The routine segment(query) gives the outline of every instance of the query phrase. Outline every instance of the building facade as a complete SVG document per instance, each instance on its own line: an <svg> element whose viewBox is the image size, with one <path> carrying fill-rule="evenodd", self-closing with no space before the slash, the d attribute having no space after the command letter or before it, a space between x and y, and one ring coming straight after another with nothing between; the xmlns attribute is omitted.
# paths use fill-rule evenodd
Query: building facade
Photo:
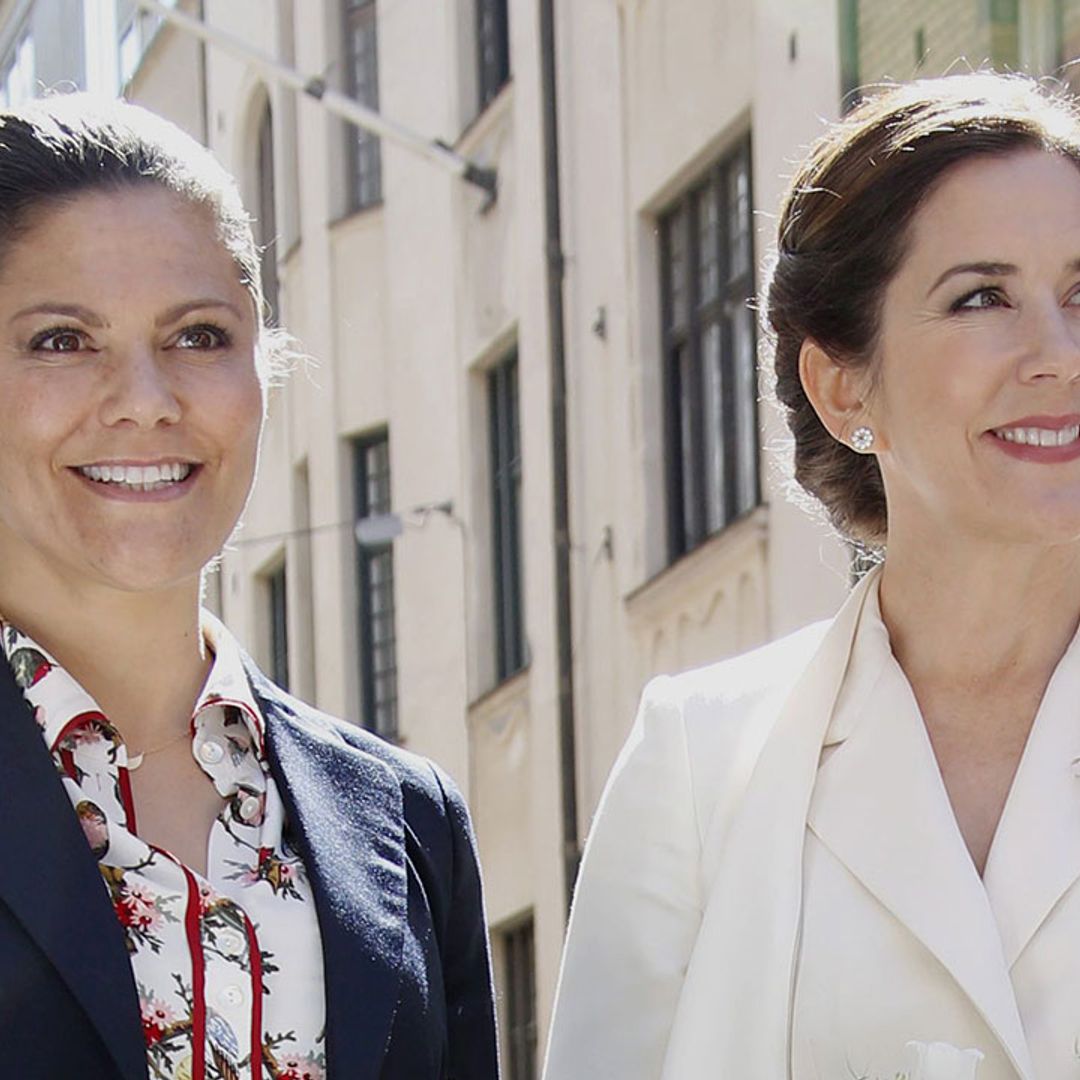
<svg viewBox="0 0 1080 1080"><path fill-rule="evenodd" d="M252 66L139 12L130 0L7 0L0 4L0 96L9 103L61 82L124 94L168 116L210 146L239 179L262 242L271 318L294 333L306 358L272 396L257 487L240 530L209 583L209 598L268 671L295 693L442 763L457 780L472 807L485 872L508 1077L534 1077L550 1012L567 912L560 691L572 685L576 833L583 838L646 679L748 648L835 610L849 580L848 551L784 495L783 428L767 403L757 361L765 346L748 302L762 286L775 210L795 159L862 84L991 63L1048 72L1080 50L1080 1L1002 0L559 0L553 6L558 158L545 141L544 36L536 0L177 0L177 6L497 173L496 199L402 148L335 120L318 102L264 82ZM570 621L559 619L555 495L563 451L569 504ZM555 176L560 196L563 319L551 318L545 181ZM566 439L553 440L553 348L566 352ZM560 632L569 637L573 684L559 671Z"/></svg>

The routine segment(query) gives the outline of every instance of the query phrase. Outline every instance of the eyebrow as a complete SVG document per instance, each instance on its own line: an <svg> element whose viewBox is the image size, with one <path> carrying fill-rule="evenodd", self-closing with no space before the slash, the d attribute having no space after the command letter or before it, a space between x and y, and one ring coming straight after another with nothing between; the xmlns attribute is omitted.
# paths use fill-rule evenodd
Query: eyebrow
<svg viewBox="0 0 1080 1080"><path fill-rule="evenodd" d="M193 311L211 309L225 309L238 319L242 320L242 313L233 303L216 298L201 298L182 302L166 310L155 321L155 325L159 328L175 323Z"/></svg>
<svg viewBox="0 0 1080 1080"><path fill-rule="evenodd" d="M947 280L954 276L967 273L976 274L987 277L1003 277L1018 273L1020 269L1014 264L988 261L959 264L948 269L938 277L927 293L928 297ZM1075 272L1080 269L1080 256L1069 262L1066 267L1067 272Z"/></svg>
<svg viewBox="0 0 1080 1080"><path fill-rule="evenodd" d="M80 305L51 301L45 302L22 309L14 314L11 318L12 322L25 317L42 314L53 315L76 319L90 326L100 328L106 325L105 321L97 314L91 310Z"/></svg>
<svg viewBox="0 0 1080 1080"><path fill-rule="evenodd" d="M11 321L30 316L44 314L72 318L94 328L103 328L107 326L107 321L94 311L81 305L52 301L45 302L22 309L13 315ZM240 311L230 302L214 298L199 298L189 301L185 301L168 308L155 319L155 327L160 328L175 323L193 311L212 309L225 309L239 319L243 318Z"/></svg>

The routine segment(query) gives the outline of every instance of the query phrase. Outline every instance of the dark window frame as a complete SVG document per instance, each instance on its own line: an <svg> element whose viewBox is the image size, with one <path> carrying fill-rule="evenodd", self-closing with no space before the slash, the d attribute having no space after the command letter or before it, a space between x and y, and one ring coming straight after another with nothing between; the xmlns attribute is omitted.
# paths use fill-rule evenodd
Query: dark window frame
<svg viewBox="0 0 1080 1080"><path fill-rule="evenodd" d="M273 682L285 691L289 690L288 608L287 591L287 563L283 560L279 566L265 576L270 636L270 675Z"/></svg>
<svg viewBox="0 0 1080 1080"><path fill-rule="evenodd" d="M511 79L509 40L509 0L475 0L475 29L478 112L483 112Z"/></svg>
<svg viewBox="0 0 1080 1080"><path fill-rule="evenodd" d="M523 596L523 571L521 533L521 487L522 467L518 381L518 352L516 346L486 372L491 526L496 680L501 683L527 666Z"/></svg>
<svg viewBox="0 0 1080 1080"><path fill-rule="evenodd" d="M756 363L756 323L748 305L754 294L753 187L750 138L748 134L717 160L704 175L659 216L662 365L668 558L673 563L761 503ZM710 514L709 468L707 463L706 425L713 415L706 413L705 337L708 330L718 333L717 378L721 412L715 422L722 453L719 513ZM716 200L715 295L703 298L699 216L702 200L711 194ZM742 235L747 248L742 268L734 274L731 265L732 217L731 180L740 168L744 173L747 203ZM673 273L673 231L682 224L683 312L675 312ZM746 321L749 371L739 369L734 329L738 318ZM740 379L749 382L750 399L738 395ZM682 382L689 381L693 391L683 395Z"/></svg>
<svg viewBox="0 0 1080 1080"><path fill-rule="evenodd" d="M504 1013L507 1062L506 1080L537 1080L537 1041L536 980L534 920L531 916L502 931L504 990Z"/></svg>
<svg viewBox="0 0 1080 1080"><path fill-rule="evenodd" d="M379 109L378 21L377 0L342 0L342 50L346 92L350 97L375 110ZM378 136L345 121L345 162L349 213L380 205L382 201L382 175L381 142ZM369 84L364 88L356 76L360 58L352 48L362 27L370 31L372 43L367 60L373 69L365 74Z"/></svg>
<svg viewBox="0 0 1080 1080"><path fill-rule="evenodd" d="M391 742L399 739L398 714L396 617L393 548L391 541L376 548L368 549L356 543L356 564L358 603L358 637L360 667L361 721L363 726ZM389 442L388 432L384 431L352 440L355 517L357 521L370 516L391 513ZM377 478L372 472L372 455L385 453L385 468ZM379 498L372 499L373 485L379 489ZM381 596L376 593L381 586Z"/></svg>

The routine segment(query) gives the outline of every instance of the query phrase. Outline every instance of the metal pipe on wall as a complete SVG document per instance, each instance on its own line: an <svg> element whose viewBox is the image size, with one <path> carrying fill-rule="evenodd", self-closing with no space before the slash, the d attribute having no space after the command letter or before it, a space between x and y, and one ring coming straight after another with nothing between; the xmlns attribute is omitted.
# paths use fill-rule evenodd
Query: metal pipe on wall
<svg viewBox="0 0 1080 1080"><path fill-rule="evenodd" d="M562 248L554 0L539 0L540 35L541 99L544 176L545 244L547 275L547 298L551 384L551 425L556 601L556 630L562 841L566 905L569 910L580 860L580 845L577 820L576 741L572 639L571 566L567 428L566 349L564 298L565 261Z"/></svg>

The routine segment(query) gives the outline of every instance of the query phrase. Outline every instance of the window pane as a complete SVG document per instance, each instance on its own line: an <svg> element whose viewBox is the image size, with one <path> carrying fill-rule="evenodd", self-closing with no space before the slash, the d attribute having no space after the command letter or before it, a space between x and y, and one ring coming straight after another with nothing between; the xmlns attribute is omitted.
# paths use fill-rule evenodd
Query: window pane
<svg viewBox="0 0 1080 1080"><path fill-rule="evenodd" d="M271 679L283 689L288 690L289 686L288 673L288 634L287 627L286 570L284 566L267 578L267 586L269 597L271 641Z"/></svg>
<svg viewBox="0 0 1080 1080"><path fill-rule="evenodd" d="M756 505L758 498L758 441L756 399L758 394L754 334L754 313L744 304L736 306L732 316L732 343L737 451L736 498L736 513L740 514Z"/></svg>
<svg viewBox="0 0 1080 1080"><path fill-rule="evenodd" d="M722 347L721 328L718 323L712 323L705 330L702 347L702 372L703 382L702 395L705 450L705 476L706 532L718 531L725 523L725 455L723 415L723 400Z"/></svg>
<svg viewBox="0 0 1080 1080"><path fill-rule="evenodd" d="M720 245L719 240L720 218L720 192L717 183L711 183L701 192L697 202L698 252L698 303L703 306L716 299L719 294L720 282Z"/></svg>
<svg viewBox="0 0 1080 1080"><path fill-rule="evenodd" d="M477 28L477 47L479 106L481 110L496 96L501 88L509 79L509 45L507 0L476 0Z"/></svg>
<svg viewBox="0 0 1080 1080"><path fill-rule="evenodd" d="M692 546L700 540L702 535L699 496L701 479L697 462L694 407L698 390L694 376L690 346L684 346L677 351L679 410L680 448L682 484L682 524L686 547Z"/></svg>
<svg viewBox="0 0 1080 1080"><path fill-rule="evenodd" d="M527 922L503 935L505 966L503 974L506 1030L508 1049L507 1074L508 1080L536 1080L537 1032L535 981L535 957L533 921L531 917Z"/></svg>
<svg viewBox="0 0 1080 1080"><path fill-rule="evenodd" d="M346 3L345 53L346 80L348 93L363 105L378 109L378 54L376 4L371 0L366 3ZM348 124L346 128L351 195L354 207L360 208L371 205L381 199L381 153L379 139L370 132Z"/></svg>
<svg viewBox="0 0 1080 1080"><path fill-rule="evenodd" d="M260 259L263 290L265 299L270 311L270 320L275 323L279 321L279 312L275 201L272 112L267 104L261 119L258 138L258 179L257 238L260 248Z"/></svg>
<svg viewBox="0 0 1080 1080"><path fill-rule="evenodd" d="M357 546L357 572L359 591L359 623L361 687L363 724L385 738L394 739L398 735L397 716L396 645L394 599L393 548L389 546L373 550ZM385 436L374 440L359 441L354 445L356 512L357 519L391 512L389 442Z"/></svg>
<svg viewBox="0 0 1080 1080"><path fill-rule="evenodd" d="M686 325L688 314L688 247L687 236L688 216L684 207L670 217L668 224L668 267L669 275L670 329L678 329Z"/></svg>
<svg viewBox="0 0 1080 1080"><path fill-rule="evenodd" d="M733 279L749 272L751 268L751 220L749 175L747 154L740 154L728 171L728 192L729 278Z"/></svg>
<svg viewBox="0 0 1080 1080"><path fill-rule="evenodd" d="M517 385L517 354L513 353L488 373L488 387L493 559L496 653L496 677L501 682L525 665L524 624L521 591L522 572L521 564L520 516L521 461Z"/></svg>
<svg viewBox="0 0 1080 1080"><path fill-rule="evenodd" d="M368 446L365 452L365 469L367 480L366 491L365 516L390 513L391 509L388 441L383 439Z"/></svg>

